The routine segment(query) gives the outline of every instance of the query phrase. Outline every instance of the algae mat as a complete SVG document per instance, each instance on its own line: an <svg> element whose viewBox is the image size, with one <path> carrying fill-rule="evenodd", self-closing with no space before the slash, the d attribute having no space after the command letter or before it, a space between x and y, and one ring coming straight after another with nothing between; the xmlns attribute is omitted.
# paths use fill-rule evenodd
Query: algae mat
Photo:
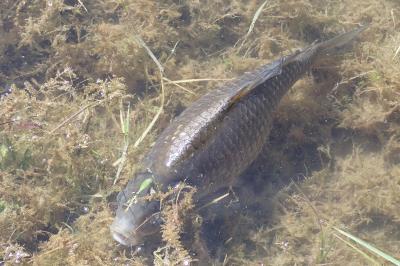
<svg viewBox="0 0 400 266"><path fill-rule="evenodd" d="M325 60L305 78L298 82L285 98L277 111L268 147L259 159L261 163L247 171L250 177L243 185L251 190L248 210L236 216L215 205L204 212L211 224L205 227L205 241L209 243L216 263L230 265L365 265L376 263L389 263L367 251L361 253L347 244L362 248L339 234L335 227L351 233L395 257L400 258L400 67L400 2L395 0L273 1L143 1L131 0L113 1L55 0L5 1L0 2L0 185L0 264L13 265L182 265L195 257L183 234L188 222L195 236L198 229L194 219L173 225L167 221L163 231L164 238L141 248L123 248L111 239L109 226L113 218L115 196L132 176L157 136L170 120L197 98L222 82L318 40L323 40L362 24L370 25L351 51L340 56ZM162 81L157 66L136 38L143 40L164 68ZM190 201L190 194L178 217L195 217Z"/></svg>

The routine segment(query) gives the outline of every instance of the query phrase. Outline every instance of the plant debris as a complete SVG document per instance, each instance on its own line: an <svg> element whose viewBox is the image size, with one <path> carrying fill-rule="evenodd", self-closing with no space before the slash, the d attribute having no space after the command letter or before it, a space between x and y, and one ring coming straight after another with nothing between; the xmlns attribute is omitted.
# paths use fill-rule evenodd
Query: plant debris
<svg viewBox="0 0 400 266"><path fill-rule="evenodd" d="M204 247L212 259L226 265L338 265L367 263L365 258L336 237L334 227L353 234L395 258L400 258L400 93L399 67L400 14L398 1L376 0L354 1L250 1L236 0L227 5L222 1L147 1L5 0L0 3L0 222L0 264L67 265L193 265L199 262L194 253ZM108 228L113 218L113 203L117 194L140 167L140 162L162 129L187 106L201 95L223 82L318 40L327 39L361 24L369 24L369 28L351 52L325 60L307 77L298 82L284 99L276 114L268 146L248 171L236 198L245 210L237 211L230 196L198 211L191 197L196 188L185 188L177 201L171 195L163 204L162 239L139 247L124 248L113 242ZM120 113L125 110L123 120L128 127L121 131ZM138 35L147 48L136 41Z"/></svg>

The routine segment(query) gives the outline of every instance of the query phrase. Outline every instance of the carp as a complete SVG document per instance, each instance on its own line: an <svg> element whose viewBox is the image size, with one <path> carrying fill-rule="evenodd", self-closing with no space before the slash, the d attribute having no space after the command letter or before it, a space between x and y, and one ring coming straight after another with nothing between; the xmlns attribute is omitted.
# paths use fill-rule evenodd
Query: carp
<svg viewBox="0 0 400 266"><path fill-rule="evenodd" d="M118 207L115 218L110 228L114 239L124 245L136 245L142 243L146 236L159 231L160 219L160 203L154 200L136 200L150 194L152 190L166 191L169 187L181 181L197 188L194 200L198 200L225 187L233 187L239 176L257 157L268 138L271 129L274 112L282 98L296 81L308 72L319 59L324 57L349 43L367 27L363 26L323 42L315 43L304 49L295 53L276 60L223 85L205 94L187 108L167 126L158 138L143 162L143 171L137 174L117 196Z"/></svg>

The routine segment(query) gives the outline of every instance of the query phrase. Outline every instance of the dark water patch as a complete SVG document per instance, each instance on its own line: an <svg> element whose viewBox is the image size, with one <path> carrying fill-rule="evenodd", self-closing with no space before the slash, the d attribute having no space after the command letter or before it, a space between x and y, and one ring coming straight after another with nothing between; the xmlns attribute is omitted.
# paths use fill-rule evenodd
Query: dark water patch
<svg viewBox="0 0 400 266"><path fill-rule="evenodd" d="M9 32L14 28L14 24L13 20L11 16L8 16L4 18L3 19L2 23L3 29L5 32Z"/></svg>
<svg viewBox="0 0 400 266"><path fill-rule="evenodd" d="M87 31L83 28L77 29L79 28L74 27L70 27L66 34L66 43L74 43L76 44L85 41L87 33Z"/></svg>
<svg viewBox="0 0 400 266"><path fill-rule="evenodd" d="M24 247L25 250L31 253L39 252L39 248L42 243L46 242L50 239L51 235L57 234L58 233L58 229L52 225L49 224L44 227L37 230L30 240L26 239L18 239L17 237L16 241L20 246Z"/></svg>

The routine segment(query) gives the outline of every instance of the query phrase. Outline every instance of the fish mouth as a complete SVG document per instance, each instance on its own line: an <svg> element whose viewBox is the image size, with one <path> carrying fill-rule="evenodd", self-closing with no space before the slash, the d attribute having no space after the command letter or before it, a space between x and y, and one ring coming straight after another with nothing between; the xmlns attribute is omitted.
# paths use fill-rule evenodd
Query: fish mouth
<svg viewBox="0 0 400 266"><path fill-rule="evenodd" d="M121 244L127 246L135 246L141 244L146 236L151 235L157 232L156 228L150 228L154 230L149 230L149 228L145 228L146 223L142 223L141 226L133 226L127 222L127 219L116 219L110 227L110 231L113 238L115 240Z"/></svg>
<svg viewBox="0 0 400 266"><path fill-rule="evenodd" d="M138 244L138 243L134 236L130 234L128 234L128 235L122 232L120 232L114 228L109 228L111 229L111 233L114 240L125 246L134 246Z"/></svg>

